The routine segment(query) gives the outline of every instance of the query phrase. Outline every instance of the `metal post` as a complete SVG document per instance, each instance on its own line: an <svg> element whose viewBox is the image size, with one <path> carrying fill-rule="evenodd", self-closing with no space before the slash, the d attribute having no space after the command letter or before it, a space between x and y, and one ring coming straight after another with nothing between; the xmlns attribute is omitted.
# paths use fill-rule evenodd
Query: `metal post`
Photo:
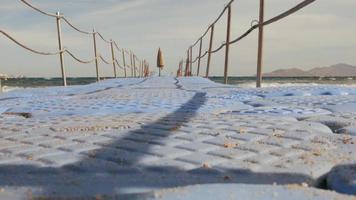
<svg viewBox="0 0 356 200"><path fill-rule="evenodd" d="M183 76L183 67L184 59L182 59L179 64L179 75L177 76Z"/></svg>
<svg viewBox="0 0 356 200"><path fill-rule="evenodd" d="M124 70L124 74L125 78L127 77L126 66L125 52L124 48L123 50L122 48L123 63Z"/></svg>
<svg viewBox="0 0 356 200"><path fill-rule="evenodd" d="M256 87L259 88L261 87L262 79L262 73L263 55L263 43L264 25L263 27L264 19L264 0L260 0L260 4L259 21L259 27L258 52L257 70L257 74Z"/></svg>
<svg viewBox="0 0 356 200"><path fill-rule="evenodd" d="M188 76L189 72L189 61L190 63L189 58L189 49L187 52L186 66L185 69L185 76Z"/></svg>
<svg viewBox="0 0 356 200"><path fill-rule="evenodd" d="M143 77L143 69L144 61L141 61L141 75L140 73L141 77Z"/></svg>
<svg viewBox="0 0 356 200"><path fill-rule="evenodd" d="M133 60L134 72L134 76L136 79L136 57L134 53L133 56Z"/></svg>
<svg viewBox="0 0 356 200"><path fill-rule="evenodd" d="M198 76L199 76L201 61L202 47L202 38L200 38L199 54L198 60L197 75Z"/></svg>
<svg viewBox="0 0 356 200"><path fill-rule="evenodd" d="M59 53L60 58L61 72L62 76L63 86L67 86L66 75L66 73L64 65L64 55L62 41L61 24L61 20L60 22L61 17L59 12L56 13L57 17L56 19L57 25L57 30L58 40L60 55Z"/></svg>
<svg viewBox="0 0 356 200"><path fill-rule="evenodd" d="M231 25L231 3L228 7L227 31L226 42L225 58L225 62L224 77L224 83L227 84L228 82L228 75L229 59L229 53L230 41Z"/></svg>
<svg viewBox="0 0 356 200"><path fill-rule="evenodd" d="M113 41L112 40L110 41L112 56L112 61L114 72L114 78L117 78L117 73L116 69L115 56L113 45Z"/></svg>
<svg viewBox="0 0 356 200"><path fill-rule="evenodd" d="M193 52L192 54L193 50L193 48L191 45L190 50L190 68L189 72L190 72L189 76L192 76L192 71L193 61L193 57L192 59L193 55L192 57Z"/></svg>
<svg viewBox="0 0 356 200"><path fill-rule="evenodd" d="M95 58L96 72L97 80L99 83L100 79L99 70L99 65L97 52L96 37L96 33L94 28L93 30L93 35L94 51Z"/></svg>
<svg viewBox="0 0 356 200"><path fill-rule="evenodd" d="M210 41L208 53L207 69L206 70L206 78L210 77L209 76L209 73L211 61L211 53L213 44L214 32L214 24L211 25Z"/></svg>
<svg viewBox="0 0 356 200"><path fill-rule="evenodd" d="M130 52L130 64L131 72L131 76L132 78L134 74L133 71L133 56L131 55L133 55L131 51Z"/></svg>

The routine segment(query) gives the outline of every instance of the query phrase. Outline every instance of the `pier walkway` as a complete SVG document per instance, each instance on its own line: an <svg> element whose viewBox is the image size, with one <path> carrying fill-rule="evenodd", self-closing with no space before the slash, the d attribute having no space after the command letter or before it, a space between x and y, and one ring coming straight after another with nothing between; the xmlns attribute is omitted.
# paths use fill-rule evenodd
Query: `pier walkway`
<svg viewBox="0 0 356 200"><path fill-rule="evenodd" d="M306 199L310 197L322 199L338 198L343 199L355 199L339 193L356 194L356 127L356 88L333 86L298 86L258 89L251 89L213 83L207 79L196 77L177 78L171 77L151 77L143 79L113 79L85 86L57 87L14 91L0 95L0 199L12 199L56 197L104 199L116 198L121 199L196 199L200 197L207 199L235 198L255 199ZM168 189L168 188L191 186L183 189Z"/></svg>

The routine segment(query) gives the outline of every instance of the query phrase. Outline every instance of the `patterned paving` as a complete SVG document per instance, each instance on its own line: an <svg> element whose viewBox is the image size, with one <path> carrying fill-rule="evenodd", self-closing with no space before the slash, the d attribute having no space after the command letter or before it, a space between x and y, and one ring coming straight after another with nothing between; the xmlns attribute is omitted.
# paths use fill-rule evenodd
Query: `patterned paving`
<svg viewBox="0 0 356 200"><path fill-rule="evenodd" d="M12 194L20 199L29 194L35 197L47 196L62 197L94 197L98 195L120 195L127 197L132 197L143 192L174 187L201 184L223 184L227 183L244 184L299 184L318 187L325 187L326 175L336 166L356 163L356 137L336 130L322 118L332 118L335 114L340 119L353 121L356 116L351 113L345 114L324 108L317 103L317 94L331 102L336 102L342 98L346 102L351 102L356 89L318 86L303 88L270 88L258 90L245 89L217 84L201 78L165 78L107 80L97 84L65 88L37 89L22 92L16 91L0 95L0 110L4 110L0 117L0 196ZM340 192L344 191L330 183L330 188ZM305 94L314 96L302 97L290 97ZM351 124L338 125L343 129ZM291 100L300 98L301 104ZM351 189L346 193L353 194Z"/></svg>

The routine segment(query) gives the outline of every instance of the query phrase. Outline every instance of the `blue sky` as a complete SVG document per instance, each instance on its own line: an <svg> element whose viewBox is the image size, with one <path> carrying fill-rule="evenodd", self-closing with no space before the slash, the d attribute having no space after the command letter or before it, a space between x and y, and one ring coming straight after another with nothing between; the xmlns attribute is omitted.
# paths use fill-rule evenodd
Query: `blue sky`
<svg viewBox="0 0 356 200"><path fill-rule="evenodd" d="M151 69L155 70L155 60L158 47L163 49L167 66L165 73L175 72L180 59L184 57L187 47L197 39L220 12L227 0L63 0L59 1L47 0L27 0L42 9L52 13L59 11L63 13L71 22L85 30L90 30L94 27L106 37L116 40L120 46L133 50L139 57L147 59L151 65ZM356 65L356 11L356 0L317 0L315 3L287 19L267 27L265 35L265 71L270 71L276 69L297 67L305 69L330 65L335 63L344 62ZM43 16L26 7L20 0L1 0L0 13L0 28L32 47L45 51L57 51L56 27L54 19ZM35 55L20 48L1 35L0 40L0 73L16 75L55 77L60 75L59 60L57 56L43 56ZM252 75L256 73L257 34L254 33L240 43L231 47L231 60L230 69L231 75ZM232 39L250 27L251 21L258 18L258 0L252 1L237 1L233 4ZM72 50L82 58L87 59L93 58L92 41L90 37L77 33L63 24L64 46ZM65 60L68 76L95 76L95 69L94 64L85 65L76 63L66 55ZM297 4L300 0L267 0L266 5L266 15L267 19ZM212 75L221 75L223 71L223 52L213 55ZM216 35L215 46L220 45L224 40L226 27L225 22L226 18L223 18L216 28ZM99 50L106 58L110 57L109 47L98 40ZM108 76L112 75L112 67L101 63L102 76ZM203 49L207 48L208 37L205 37ZM207 65L204 60L202 66Z"/></svg>

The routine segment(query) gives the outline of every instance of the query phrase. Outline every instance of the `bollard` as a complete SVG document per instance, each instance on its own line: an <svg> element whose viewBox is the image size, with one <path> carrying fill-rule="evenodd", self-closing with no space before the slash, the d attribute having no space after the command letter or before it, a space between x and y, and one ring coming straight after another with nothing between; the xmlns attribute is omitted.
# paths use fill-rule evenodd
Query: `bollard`
<svg viewBox="0 0 356 200"><path fill-rule="evenodd" d="M225 61L224 78L224 84L227 84L228 82L228 76L229 58L229 54L230 42L231 24L231 3L228 7L227 27L226 44L225 57Z"/></svg>
<svg viewBox="0 0 356 200"><path fill-rule="evenodd" d="M259 25L258 44L258 49L257 68L257 74L256 87L259 88L261 87L262 79L262 75L263 49L263 39L264 25L263 27L264 19L264 0L260 0L260 4L259 21Z"/></svg>
<svg viewBox="0 0 356 200"><path fill-rule="evenodd" d="M214 32L214 26L216 25L212 24L210 28L211 28L210 39L208 54L208 58L206 72L206 78L210 77L209 76L209 73L211 61L211 53L213 44Z"/></svg>
<svg viewBox="0 0 356 200"><path fill-rule="evenodd" d="M199 54L198 61L197 72L197 76L199 76L200 70L201 61L202 47L202 38L200 38Z"/></svg>
<svg viewBox="0 0 356 200"><path fill-rule="evenodd" d="M64 51L62 43L61 23L60 19L61 19L60 13L58 12L55 14L57 15L56 19L57 25L57 32L59 48L60 54L59 53L60 58L61 72L62 76L63 86L67 87L66 74L66 73L64 65Z"/></svg>
<svg viewBox="0 0 356 200"><path fill-rule="evenodd" d="M110 42L112 56L112 61L114 72L114 78L117 78L117 73L116 69L115 56L113 45L113 41L111 39Z"/></svg>
<svg viewBox="0 0 356 200"><path fill-rule="evenodd" d="M96 72L97 80L99 83L100 79L99 70L99 65L97 52L96 37L96 33L94 28L93 30L93 36L94 52L95 58Z"/></svg>

